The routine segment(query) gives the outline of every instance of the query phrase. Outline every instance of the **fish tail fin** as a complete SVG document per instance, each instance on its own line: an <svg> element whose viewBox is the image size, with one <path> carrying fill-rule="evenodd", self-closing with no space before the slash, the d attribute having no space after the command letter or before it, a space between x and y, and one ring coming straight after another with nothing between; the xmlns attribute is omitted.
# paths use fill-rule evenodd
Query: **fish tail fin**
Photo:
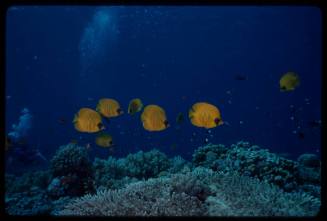
<svg viewBox="0 0 327 221"><path fill-rule="evenodd" d="M192 119L194 115L194 110L192 108L190 109L188 114L190 119Z"/></svg>
<svg viewBox="0 0 327 221"><path fill-rule="evenodd" d="M96 107L96 111L99 112L100 112L100 104L98 103Z"/></svg>
<svg viewBox="0 0 327 221"><path fill-rule="evenodd" d="M79 115L75 114L72 122L73 123L77 122L78 116Z"/></svg>

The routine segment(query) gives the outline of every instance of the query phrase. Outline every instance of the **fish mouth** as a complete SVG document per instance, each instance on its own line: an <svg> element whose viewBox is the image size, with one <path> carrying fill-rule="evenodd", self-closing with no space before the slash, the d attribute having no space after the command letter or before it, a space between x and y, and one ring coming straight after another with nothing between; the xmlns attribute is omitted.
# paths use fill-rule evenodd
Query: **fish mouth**
<svg viewBox="0 0 327 221"><path fill-rule="evenodd" d="M124 113L122 109L120 108L118 109L117 110L118 115L119 114L123 114Z"/></svg>
<svg viewBox="0 0 327 221"><path fill-rule="evenodd" d="M105 128L104 124L100 123L99 122L98 127L100 130L104 130Z"/></svg>

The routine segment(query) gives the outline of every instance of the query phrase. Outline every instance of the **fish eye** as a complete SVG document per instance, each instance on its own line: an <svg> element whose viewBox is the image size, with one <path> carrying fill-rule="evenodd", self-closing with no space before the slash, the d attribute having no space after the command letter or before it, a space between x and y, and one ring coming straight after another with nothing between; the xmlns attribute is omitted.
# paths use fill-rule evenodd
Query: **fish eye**
<svg viewBox="0 0 327 221"><path fill-rule="evenodd" d="M214 122L215 122L216 125L219 125L220 121L220 119L219 118L215 118Z"/></svg>
<svg viewBox="0 0 327 221"><path fill-rule="evenodd" d="M100 130L105 128L104 127L104 126L101 122L97 125Z"/></svg>
<svg viewBox="0 0 327 221"><path fill-rule="evenodd" d="M165 127L168 127L169 125L169 124L168 120L165 120L164 123Z"/></svg>

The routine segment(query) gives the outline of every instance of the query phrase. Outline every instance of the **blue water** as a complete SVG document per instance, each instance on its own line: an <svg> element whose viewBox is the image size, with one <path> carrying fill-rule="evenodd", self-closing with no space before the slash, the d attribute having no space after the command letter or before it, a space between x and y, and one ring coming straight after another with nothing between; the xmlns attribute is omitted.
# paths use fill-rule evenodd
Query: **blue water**
<svg viewBox="0 0 327 221"><path fill-rule="evenodd" d="M33 116L32 127L29 132L27 144L32 147L38 147L49 160L60 145L65 145L75 138L81 146L91 142L91 156L105 158L109 156L124 157L129 153L156 148L170 156L180 155L189 160L194 150L205 143L206 137L210 143L221 143L227 146L240 140L249 141L273 152L288 153L295 159L302 153L320 154L321 142L320 128L306 127L308 121L321 120L321 15L319 9L314 7L228 6L193 7L187 6L139 6L85 7L42 6L36 7L12 7L7 11L6 54L6 132L11 131L11 125L17 122L23 108L28 108ZM117 99L126 113L111 120L106 131L111 134L116 145L113 153L95 145L94 140L96 135L81 133L75 130L72 121L74 114L82 107L95 108L98 100L105 97ZM164 108L171 126L162 132L147 132L142 126L139 113L133 116L127 114L128 102L134 98L141 98L144 104L156 104ZM229 123L209 130L192 126L187 116L189 108L199 100L214 104L220 109L223 120ZM279 78L288 71L294 71L300 76L301 82L299 87L290 92L279 92ZM183 112L185 120L180 126L176 122L176 117L179 112ZM293 120L290 105L296 107L298 123ZM234 78L239 75L247 76L247 80L240 81ZM299 138L298 131L303 131L304 139Z"/></svg>

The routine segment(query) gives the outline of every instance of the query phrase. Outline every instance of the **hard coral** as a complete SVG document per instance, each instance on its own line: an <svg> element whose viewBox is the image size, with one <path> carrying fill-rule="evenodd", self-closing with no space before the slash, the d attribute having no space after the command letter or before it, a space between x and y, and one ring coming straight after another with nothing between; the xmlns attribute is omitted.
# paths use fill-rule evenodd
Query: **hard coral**
<svg viewBox="0 0 327 221"><path fill-rule="evenodd" d="M148 179L148 178L157 176L160 172L167 170L169 167L169 160L167 156L163 153L156 149L146 152L140 151L135 154L129 154L123 161L124 166L125 164L126 175L132 177L134 177L140 179L145 178L143 179Z"/></svg>
<svg viewBox="0 0 327 221"><path fill-rule="evenodd" d="M65 188L65 194L69 196L79 196L90 192L94 192L93 181L94 177L92 165L88 157L88 154L86 148L78 146L74 144L67 144L59 148L54 156L51 161L51 166L50 168L54 179L60 179L62 185L66 185Z"/></svg>
<svg viewBox="0 0 327 221"><path fill-rule="evenodd" d="M6 209L5 207L6 211L9 215L18 215L22 216L31 215L42 215L49 214L51 209L50 202L50 201L45 191L40 189L41 188L33 187L31 189L25 192L18 193L6 194L5 203Z"/></svg>
<svg viewBox="0 0 327 221"><path fill-rule="evenodd" d="M213 196L209 196L206 201L208 210L206 215L213 216L315 216L319 211L320 205L320 201L316 198L304 193L288 193L279 188L275 185L260 181L259 179L246 176L242 176L236 172L230 173L224 173L212 173L203 180L203 182L210 184L211 190L214 194Z"/></svg>
<svg viewBox="0 0 327 221"><path fill-rule="evenodd" d="M173 216L200 215L204 213L204 208L200 200L196 197L188 194L179 189L178 193L174 191L172 180L165 178L157 178L130 184L123 189L99 191L96 195L88 195L76 200L67 206L59 215L72 215L95 216Z"/></svg>
<svg viewBox="0 0 327 221"><path fill-rule="evenodd" d="M19 192L23 192L28 190L32 187L35 186L41 188L46 188L50 182L50 175L49 171L38 171L34 172L30 172L26 173L21 176L18 177L14 175L8 174L5 175L5 181L6 193Z"/></svg>
<svg viewBox="0 0 327 221"><path fill-rule="evenodd" d="M227 172L236 171L244 175L255 177L278 186L289 192L295 190L297 182L298 163L294 161L286 159L268 151L268 149L263 149L256 145L252 145L248 142L241 141L236 144L232 144L230 148L226 148L222 145L208 145L197 149L193 155L193 161L195 165L202 166L218 171L222 171Z"/></svg>
<svg viewBox="0 0 327 221"><path fill-rule="evenodd" d="M125 158L117 159L110 157L106 160L96 158L93 164L95 171L95 182L97 187L102 186L110 188L116 188L124 186L128 180L133 182L138 179L147 179L151 177L156 177L162 172L166 171L170 166L170 162L167 156L163 153L156 149L146 152L140 151L134 154L130 154Z"/></svg>
<svg viewBox="0 0 327 221"><path fill-rule="evenodd" d="M124 188L117 190L103 190L94 195L89 194L73 201L65 207L66 208L57 214L61 215L106 216L191 216L198 215L221 216L315 216L319 210L320 201L310 195L303 193L286 193L274 185L263 182L258 179L246 176L242 176L237 173L227 173L217 172L201 167L197 167L191 172L184 174L175 174L162 178L152 178L146 181L141 181L130 184Z"/></svg>
<svg viewBox="0 0 327 221"><path fill-rule="evenodd" d="M78 145L73 144L69 143L71 144L64 145L59 147L54 156L51 160L51 166L50 164L51 171L53 176L61 176L69 174L78 174L85 175L91 173L91 164L89 160L88 155L86 148L77 146Z"/></svg>
<svg viewBox="0 0 327 221"><path fill-rule="evenodd" d="M208 144L208 145L201 147L200 147L194 151L192 161L193 162L195 166L204 166L210 168L212 168L214 165L214 161L220 158L224 158L225 155L227 151L227 149L224 145L220 144L214 145L216 144Z"/></svg>
<svg viewBox="0 0 327 221"><path fill-rule="evenodd" d="M125 165L120 161L122 160L118 160L110 156L107 160L96 158L95 159L93 163L93 167L95 172L95 183L96 187L103 186L110 188L114 185L116 180L119 180L125 177L126 175L125 169Z"/></svg>

